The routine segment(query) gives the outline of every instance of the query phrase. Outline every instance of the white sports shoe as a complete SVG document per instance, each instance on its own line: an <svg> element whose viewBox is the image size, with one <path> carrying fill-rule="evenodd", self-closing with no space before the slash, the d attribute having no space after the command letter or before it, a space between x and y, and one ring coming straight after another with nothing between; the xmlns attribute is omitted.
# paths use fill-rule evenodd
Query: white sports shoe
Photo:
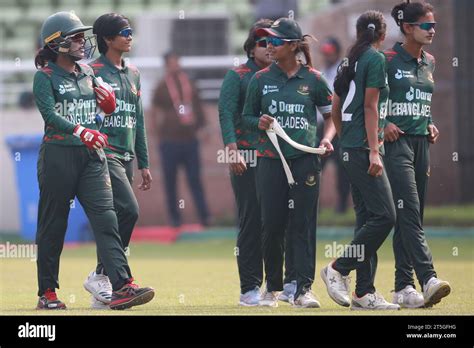
<svg viewBox="0 0 474 348"><path fill-rule="evenodd" d="M255 287L255 289L248 291L245 293L240 295L240 299L239 304L241 306L258 306L260 301L261 295L259 287Z"/></svg>
<svg viewBox="0 0 474 348"><path fill-rule="evenodd" d="M440 302L442 298L448 296L451 290L450 284L446 281L441 280L433 276L423 287L423 294L425 307L430 307Z"/></svg>
<svg viewBox="0 0 474 348"><path fill-rule="evenodd" d="M320 308L320 303L316 299L314 295L310 289L306 293L299 295L297 299L293 301L292 305L297 308Z"/></svg>
<svg viewBox="0 0 474 348"><path fill-rule="evenodd" d="M102 302L97 300L92 294L91 297L91 308L94 309L102 310L106 310L110 309L109 305L106 304Z"/></svg>
<svg viewBox="0 0 474 348"><path fill-rule="evenodd" d="M266 289L262 294L259 302L259 306L272 307L278 307L278 293L277 291L269 292Z"/></svg>
<svg viewBox="0 0 474 348"><path fill-rule="evenodd" d="M353 293L351 305L351 310L400 310L400 305L391 303L386 301L383 297L377 293L369 293L360 298L359 298Z"/></svg>
<svg viewBox="0 0 474 348"><path fill-rule="evenodd" d="M97 274L93 270L83 284L85 289L92 294L94 298L101 302L105 304L110 304L112 296L112 286L109 279L106 275L101 274Z"/></svg>
<svg viewBox="0 0 474 348"><path fill-rule="evenodd" d="M283 290L278 297L279 300L285 302L291 303L292 300L294 300L294 296L296 292L296 286L297 288L296 280L294 280L289 283L284 284L283 286Z"/></svg>
<svg viewBox="0 0 474 348"><path fill-rule="evenodd" d="M412 285L408 285L400 291L393 293L393 298L392 303L398 304L403 308L420 308L424 307L424 299L422 294L416 291L416 289Z"/></svg>
<svg viewBox="0 0 474 348"><path fill-rule="evenodd" d="M322 269L320 273L322 279L326 285L327 291L329 296L338 304L345 307L350 307L350 299L349 295L350 291L350 280L349 276L343 276L333 268L332 269L332 263Z"/></svg>

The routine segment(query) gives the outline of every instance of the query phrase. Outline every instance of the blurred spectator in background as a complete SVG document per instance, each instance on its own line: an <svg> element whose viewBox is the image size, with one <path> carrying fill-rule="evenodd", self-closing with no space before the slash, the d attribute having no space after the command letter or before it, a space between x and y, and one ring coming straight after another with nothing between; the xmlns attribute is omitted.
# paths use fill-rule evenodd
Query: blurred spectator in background
<svg viewBox="0 0 474 348"><path fill-rule="evenodd" d="M172 226L177 227L181 225L181 215L178 209L183 207L183 202L177 200L177 173L180 166L184 166L188 182L202 226L209 226L209 214L201 179L201 167L199 149L198 130L204 126L205 122L203 110L195 87L189 77L181 68L178 55L172 51L164 55L165 69L165 75L155 90L152 103L155 111L152 116L155 127L158 133L159 147L163 171L167 206Z"/></svg>
<svg viewBox="0 0 474 348"><path fill-rule="evenodd" d="M282 17L291 17L292 13L295 19L298 17L298 0L250 0L250 2L253 6L254 19L257 20L261 18L266 18L270 19L275 20Z"/></svg>
<svg viewBox="0 0 474 348"><path fill-rule="evenodd" d="M327 37L322 43L320 47L320 53L322 56L324 64L322 71L328 83L329 87L333 90L333 85L337 72L338 67L341 62L341 46L338 40L332 37ZM344 171L342 165L340 158L338 155L339 151L339 141L336 135L333 141L334 150L334 154L328 157L322 159L322 168L324 168L328 160L334 160L336 165L337 177L337 182L338 200L336 208L336 212L343 213L347 211L347 203L350 190L350 184ZM318 112L318 132L323 129L323 121L322 117ZM317 137L321 140L321 135Z"/></svg>
<svg viewBox="0 0 474 348"><path fill-rule="evenodd" d="M341 61L341 47L339 41L335 38L329 37L325 39L320 47L320 52L322 55L324 63L324 67L323 72L331 88L333 88L333 84L337 73L337 69Z"/></svg>
<svg viewBox="0 0 474 348"><path fill-rule="evenodd" d="M34 107L35 105L34 94L30 91L25 91L21 92L19 97L18 100L18 104L20 108L25 109L29 109Z"/></svg>

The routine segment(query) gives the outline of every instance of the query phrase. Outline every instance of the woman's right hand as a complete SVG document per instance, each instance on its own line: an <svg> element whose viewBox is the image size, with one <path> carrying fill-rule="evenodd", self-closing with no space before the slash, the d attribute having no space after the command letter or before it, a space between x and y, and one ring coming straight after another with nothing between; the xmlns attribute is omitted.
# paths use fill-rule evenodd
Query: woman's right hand
<svg viewBox="0 0 474 348"><path fill-rule="evenodd" d="M404 133L399 127L392 123L388 122L384 129L384 140L389 142L393 142L398 140L401 134L405 134Z"/></svg>
<svg viewBox="0 0 474 348"><path fill-rule="evenodd" d="M73 135L79 138L89 149L98 150L108 146L108 136L96 130L85 128L81 125L77 125L73 131Z"/></svg>
<svg viewBox="0 0 474 348"><path fill-rule="evenodd" d="M260 117L258 127L261 130L268 130L270 127L274 119L274 118L266 114L264 114Z"/></svg>
<svg viewBox="0 0 474 348"><path fill-rule="evenodd" d="M231 157L233 157L237 159L237 161L229 164L230 170L233 174L241 176L247 169L247 167L244 159L240 154L236 143L230 143L226 145L230 153Z"/></svg>
<svg viewBox="0 0 474 348"><path fill-rule="evenodd" d="M382 175L383 171L383 166L381 158L379 153L380 152L371 150L369 156L369 160L370 164L367 173L372 176L377 177Z"/></svg>

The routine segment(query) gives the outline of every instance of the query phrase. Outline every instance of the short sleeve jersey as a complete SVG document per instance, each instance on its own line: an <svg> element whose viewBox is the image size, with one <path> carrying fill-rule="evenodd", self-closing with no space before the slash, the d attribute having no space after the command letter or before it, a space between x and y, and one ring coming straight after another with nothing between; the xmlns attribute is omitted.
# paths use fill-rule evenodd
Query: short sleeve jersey
<svg viewBox="0 0 474 348"><path fill-rule="evenodd" d="M384 52L387 62L388 81L390 88L388 104L387 121L396 124L405 134L414 135L424 135L428 134L427 128L428 124L432 123L431 106L432 95L434 90L434 84L433 75L435 68L435 60L433 56L423 50L420 61L408 53L401 45L401 43L396 43L393 48Z"/></svg>
<svg viewBox="0 0 474 348"><path fill-rule="evenodd" d="M340 143L342 148L369 148L365 126L365 115L364 106L365 92L366 88L376 88L380 89L378 105L379 122L378 135L379 145L383 152L383 128L385 121L388 93L389 95L385 62L385 58L383 54L370 46L360 57L356 63L355 68L355 77L350 83L349 91L341 96L342 112L342 129Z"/></svg>

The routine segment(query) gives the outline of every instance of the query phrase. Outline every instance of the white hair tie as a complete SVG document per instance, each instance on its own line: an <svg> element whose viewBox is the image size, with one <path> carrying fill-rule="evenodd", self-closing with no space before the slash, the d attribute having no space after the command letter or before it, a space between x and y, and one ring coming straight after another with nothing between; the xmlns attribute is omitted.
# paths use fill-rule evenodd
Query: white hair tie
<svg viewBox="0 0 474 348"><path fill-rule="evenodd" d="M375 25L373 23L369 23L371 24L368 24L367 28L373 30L375 30Z"/></svg>

